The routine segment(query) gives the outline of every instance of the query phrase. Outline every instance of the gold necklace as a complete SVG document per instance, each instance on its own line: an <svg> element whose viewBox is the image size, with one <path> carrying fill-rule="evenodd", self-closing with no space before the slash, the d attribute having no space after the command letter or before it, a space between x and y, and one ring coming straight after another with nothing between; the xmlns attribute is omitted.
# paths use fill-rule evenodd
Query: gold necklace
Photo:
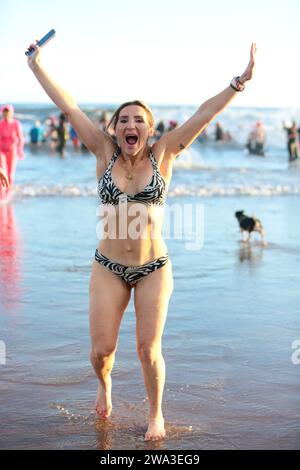
<svg viewBox="0 0 300 470"><path fill-rule="evenodd" d="M128 173L127 167L123 164L123 167L127 173L125 174L127 175L125 175L128 180L132 180L133 179L133 175L132 173ZM123 162L127 162L126 161L122 155L121 156L121 157L123 161Z"/></svg>
<svg viewBox="0 0 300 470"><path fill-rule="evenodd" d="M132 180L133 179L133 175L131 171L129 174L127 169L123 164L123 167L126 171L127 172L126 175L125 175L128 180ZM124 162L126 162L126 161L121 153L121 157ZM141 158L141 159L142 160L144 157Z"/></svg>

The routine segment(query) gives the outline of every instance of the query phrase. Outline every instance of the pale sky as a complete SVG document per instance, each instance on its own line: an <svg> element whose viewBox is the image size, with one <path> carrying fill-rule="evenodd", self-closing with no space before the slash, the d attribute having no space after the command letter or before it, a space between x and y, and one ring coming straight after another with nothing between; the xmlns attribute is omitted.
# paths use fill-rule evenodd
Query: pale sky
<svg viewBox="0 0 300 470"><path fill-rule="evenodd" d="M0 48L1 60L0 83L0 104L7 102L50 102L28 67L24 52L29 44L54 28L58 34L43 49L43 62L52 76L81 103L118 103L131 99L141 99L151 104L188 104L197 105L224 89L233 77L242 73L248 63L251 41L256 42L258 47L257 71L255 77L237 97L233 105L242 106L274 106L299 107L300 46L300 0L254 0L239 2L235 0L107 0L0 0Z"/></svg>

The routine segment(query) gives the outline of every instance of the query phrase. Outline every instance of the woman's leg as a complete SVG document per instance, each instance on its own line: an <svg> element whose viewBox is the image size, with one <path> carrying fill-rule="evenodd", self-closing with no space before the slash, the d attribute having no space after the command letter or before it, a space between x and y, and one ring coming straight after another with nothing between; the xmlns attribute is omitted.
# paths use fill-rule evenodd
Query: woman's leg
<svg viewBox="0 0 300 470"><path fill-rule="evenodd" d="M110 414L112 409L111 400L111 371L113 367L117 346L119 329L122 317L130 299L131 288L127 286L124 282L107 268L94 261L93 264L90 285L90 310L91 362L99 379L98 393L96 403L96 410L101 418L106 419Z"/></svg>
<svg viewBox="0 0 300 470"><path fill-rule="evenodd" d="M289 160L290 162L292 159L292 148L291 143L292 142L288 141L288 146Z"/></svg>
<svg viewBox="0 0 300 470"><path fill-rule="evenodd" d="M136 285L134 299L135 303L136 319L137 352L141 362L146 390L149 400L149 426L145 438L147 440L153 440L161 438L165 435L163 415L162 412L162 401L165 378L165 365L161 348L161 341L167 314L169 301L173 288L172 264L169 259L166 265L153 272L141 280Z"/></svg>
<svg viewBox="0 0 300 470"><path fill-rule="evenodd" d="M8 177L11 188L12 187L14 182L16 169L18 160L18 157L15 151L11 150L12 151L7 152L6 156L7 160L7 165Z"/></svg>

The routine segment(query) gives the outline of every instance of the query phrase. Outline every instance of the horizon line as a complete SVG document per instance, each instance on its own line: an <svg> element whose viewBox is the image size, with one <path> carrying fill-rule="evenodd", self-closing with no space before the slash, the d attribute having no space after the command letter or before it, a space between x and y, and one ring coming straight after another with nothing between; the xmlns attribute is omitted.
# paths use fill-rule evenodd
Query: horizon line
<svg viewBox="0 0 300 470"><path fill-rule="evenodd" d="M264 108L273 109L287 108L292 109L300 109L300 106L282 105L244 105L232 104L228 107L235 108L249 108L266 109ZM12 101L8 100L2 104L6 104L9 103L15 106L22 105L38 105L51 106L55 108L59 109L53 102L37 101ZM83 102L77 101L78 106L113 106L118 107L120 104L120 102L93 102L89 101ZM155 107L167 107L171 106L182 107L199 107L200 105L189 103L150 103L150 106Z"/></svg>

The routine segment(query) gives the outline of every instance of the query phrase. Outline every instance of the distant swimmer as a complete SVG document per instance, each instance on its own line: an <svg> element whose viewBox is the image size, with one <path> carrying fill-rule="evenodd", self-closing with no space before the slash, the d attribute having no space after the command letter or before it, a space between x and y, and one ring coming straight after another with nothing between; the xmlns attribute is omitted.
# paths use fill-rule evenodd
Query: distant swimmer
<svg viewBox="0 0 300 470"><path fill-rule="evenodd" d="M64 150L69 137L67 118L65 114L61 113L59 117L59 122L57 128L56 126L57 134L57 139L58 137L56 149L62 158L66 157L65 156Z"/></svg>
<svg viewBox="0 0 300 470"><path fill-rule="evenodd" d="M72 141L74 150L76 151L80 149L80 142L77 134L75 130L71 125L69 128L69 133L71 141Z"/></svg>
<svg viewBox="0 0 300 470"><path fill-rule="evenodd" d="M220 123L221 122L216 122L215 127L214 138L215 142L222 143L227 142L231 142L233 139L229 131L225 131Z"/></svg>
<svg viewBox="0 0 300 470"><path fill-rule="evenodd" d="M44 135L43 136L43 131L41 127L41 122L38 120L36 120L33 127L31 128L29 133L30 137L30 143L32 147L35 147L41 145Z"/></svg>
<svg viewBox="0 0 300 470"><path fill-rule="evenodd" d="M179 126L178 122L175 120L170 120L169 123L167 130L167 132L169 132L175 129Z"/></svg>
<svg viewBox="0 0 300 470"><path fill-rule="evenodd" d="M254 128L249 135L246 147L249 151L250 154L258 155L263 156L265 155L265 144L266 134L265 129L262 122L261 121L257 121Z"/></svg>
<svg viewBox="0 0 300 470"><path fill-rule="evenodd" d="M216 122L215 127L215 141L222 141L224 140L224 136L225 132L224 132L223 128L219 122Z"/></svg>
<svg viewBox="0 0 300 470"><path fill-rule="evenodd" d="M298 132L296 122L292 120L292 124L289 128L285 122L283 122L283 128L286 132L287 136L287 144L289 156L289 161L291 162L298 159L299 157L299 151L297 143Z"/></svg>
<svg viewBox="0 0 300 470"><path fill-rule="evenodd" d="M157 125L155 130L155 134L154 135L157 140L165 133L166 128L163 120L160 120Z"/></svg>

